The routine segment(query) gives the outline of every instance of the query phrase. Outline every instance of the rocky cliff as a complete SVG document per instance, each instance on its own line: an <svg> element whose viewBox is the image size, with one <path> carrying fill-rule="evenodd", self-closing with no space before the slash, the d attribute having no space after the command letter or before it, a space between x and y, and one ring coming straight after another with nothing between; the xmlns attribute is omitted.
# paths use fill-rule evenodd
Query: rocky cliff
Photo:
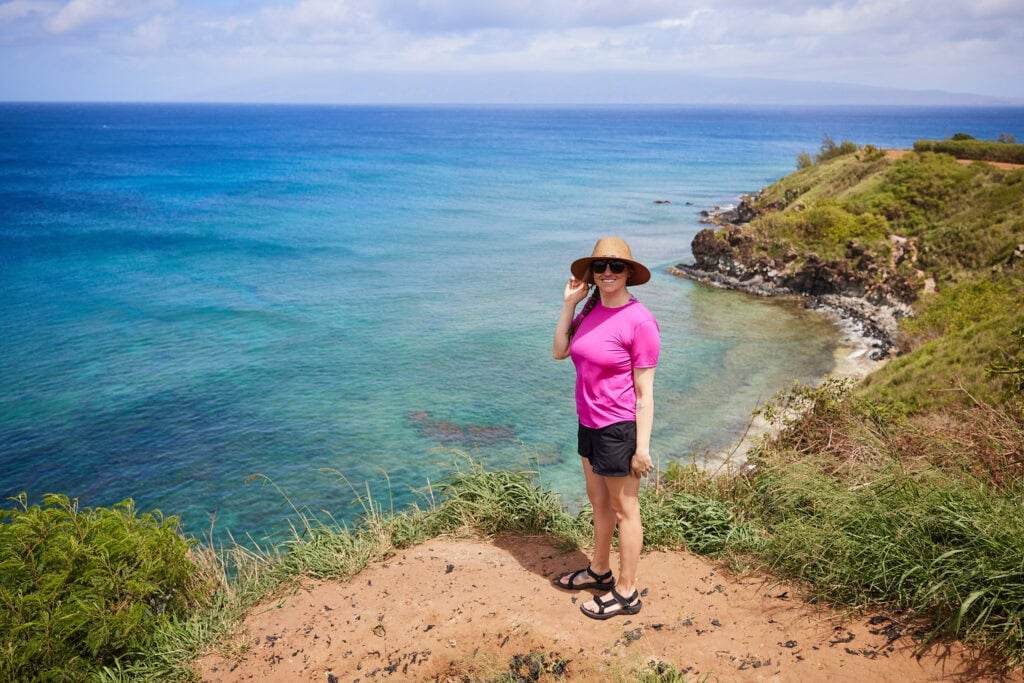
<svg viewBox="0 0 1024 683"><path fill-rule="evenodd" d="M886 254L875 254L853 242L847 243L844 257L826 259L813 252L804 253L795 245L784 249L780 254L772 255L760 233L749 224L759 216L777 207L758 208L758 195L750 195L735 208L705 212L705 221L717 227L702 229L693 240L691 246L694 263L676 265L670 272L711 285L743 291L763 296L790 296L804 299L808 307L832 311L853 326L871 347L871 358L878 360L891 354L894 347L899 319L911 312L910 306L925 287L924 276L913 269L917 256L914 242L897 236L890 237L890 251Z"/></svg>

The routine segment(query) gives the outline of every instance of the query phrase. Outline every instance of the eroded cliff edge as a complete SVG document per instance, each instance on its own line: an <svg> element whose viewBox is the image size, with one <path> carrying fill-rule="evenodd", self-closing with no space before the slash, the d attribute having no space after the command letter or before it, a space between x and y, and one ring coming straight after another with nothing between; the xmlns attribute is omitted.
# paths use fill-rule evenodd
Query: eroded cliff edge
<svg viewBox="0 0 1024 683"><path fill-rule="evenodd" d="M899 320L912 312L912 303L931 286L924 273L917 269L917 248L914 240L896 235L888 236L886 249L872 248L854 239L845 242L842 253L825 256L797 242L782 246L768 235L756 219L782 209L761 193L745 196L736 208L708 210L704 221L715 226L701 230L692 241L693 263L681 263L670 269L672 273L710 285L772 297L783 296L800 298L808 308L832 312L868 345L870 359L881 360L894 353Z"/></svg>

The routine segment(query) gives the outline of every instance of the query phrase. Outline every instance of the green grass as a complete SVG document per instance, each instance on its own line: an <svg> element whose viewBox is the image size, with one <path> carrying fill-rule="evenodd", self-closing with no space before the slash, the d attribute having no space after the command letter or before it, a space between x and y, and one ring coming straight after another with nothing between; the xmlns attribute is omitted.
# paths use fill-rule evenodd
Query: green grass
<svg viewBox="0 0 1024 683"><path fill-rule="evenodd" d="M915 266L942 284L973 279L980 270L1004 267L1017 244L1024 243L1024 170L1004 171L985 164L961 164L951 155L932 152L911 153L898 160L888 159L869 146L801 169L764 189L753 203L762 214L749 225L757 239L754 251L775 257L792 250L802 257L813 252L826 259L843 258L850 241L870 250L878 267L886 268L889 258L888 237L898 235L914 239L918 258Z"/></svg>
<svg viewBox="0 0 1024 683"><path fill-rule="evenodd" d="M808 465L790 465L784 474L770 468L758 477L754 498L775 514L763 518L769 540L766 552L774 559L769 566L773 571L808 582L817 596L827 601L859 606L881 603L929 619L937 636L956 637L1006 652L1019 661L1024 629L1024 511L1021 504L1024 485L999 494L983 483L952 480L936 469L909 473L896 460L888 462L872 480L854 488Z"/></svg>
<svg viewBox="0 0 1024 683"><path fill-rule="evenodd" d="M1004 277L979 279L955 285L919 302L916 315L902 322L900 344L905 353L865 379L861 393L872 401L889 403L908 413L921 413L947 406L971 405L976 401L999 403L1021 395L1021 375L992 373L993 367L1018 368L1024 363L1024 340L1015 332L1024 326L1024 281Z"/></svg>
<svg viewBox="0 0 1024 683"><path fill-rule="evenodd" d="M754 475L713 478L690 467L673 466L660 485L643 489L642 502L648 548L687 549L803 581L813 594L842 605L881 604L931 620L936 637L956 637L991 650L1012 663L1022 660L1024 606L1024 488L1021 476L1005 476L998 487L946 456L918 453L904 433L911 428L905 417L853 406L843 385L832 384L819 389L802 389L798 400L811 405L774 445L761 449ZM423 505L394 512L366 499L364 517L350 526L297 513L291 540L280 548L249 550L237 545L219 552L200 546L190 549L194 573L218 587L185 611L147 631L144 647L128 656L95 663L93 678L112 681L190 680L193 659L212 645L229 646L245 611L307 576L345 580L373 561L440 534L485 535L506 532L549 535L569 548L587 544L591 531L587 510L570 517L531 472L489 472L469 460L457 462L446 482L422 492ZM1002 426L1008 443L1023 442L1024 426L1011 419ZM665 664L648 680L685 680ZM843 462L852 453L857 454L857 463ZM43 680L26 674L22 680Z"/></svg>
<svg viewBox="0 0 1024 683"><path fill-rule="evenodd" d="M758 454L753 477L733 479L720 497L742 512L742 518L761 529L762 544L736 548L777 575L805 581L813 595L832 603L854 606L880 605L927 620L934 638L956 638L988 650L1017 665L1024 663L1024 414L1016 404L980 404L925 416L908 417L884 403L873 403L832 382L818 389L800 388L789 396L804 412Z"/></svg>
<svg viewBox="0 0 1024 683"><path fill-rule="evenodd" d="M679 488L667 488L663 490L646 489L641 496L641 511L644 522L645 548L684 548L703 555L716 556L731 546L746 546L756 544L759 539L758 530L748 523L741 521L733 511L722 502Z"/></svg>

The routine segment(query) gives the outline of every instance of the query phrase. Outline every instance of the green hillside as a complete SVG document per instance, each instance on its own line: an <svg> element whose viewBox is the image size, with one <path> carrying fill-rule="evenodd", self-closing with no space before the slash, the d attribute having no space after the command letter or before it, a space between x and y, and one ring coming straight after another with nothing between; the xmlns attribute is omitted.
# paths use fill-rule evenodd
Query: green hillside
<svg viewBox="0 0 1024 683"><path fill-rule="evenodd" d="M868 379L862 392L867 397L896 403L901 410L920 412L949 403L963 403L978 399L998 402L1019 399L1020 375L1005 370L1020 367L1024 357L1019 331L1024 322L1024 169L1004 170L984 162L963 164L950 155L930 152L910 153L893 160L877 149L864 147L803 168L764 190L752 204L761 213L749 226L762 253L773 257L788 252L846 261L853 269L863 271L864 262L872 263L872 276L881 282L902 278L911 285L914 315L901 325L899 347L902 355ZM894 243L904 237L903 258L894 257Z"/></svg>
<svg viewBox="0 0 1024 683"><path fill-rule="evenodd" d="M1000 168L982 161L964 163L948 154L926 151L894 155L845 143L799 169L750 200L759 215L741 229L754 238L750 259L786 254L772 265L790 270L813 253L860 272L878 283L906 282L913 313L900 321L895 357L856 387L837 381L786 391L763 411L783 428L754 454L747 468L754 473L716 486L713 493L765 533L752 561L784 576L805 580L822 599L852 605L884 605L899 614L928 621L932 638L956 637L1013 665L1024 661L1024 169Z"/></svg>

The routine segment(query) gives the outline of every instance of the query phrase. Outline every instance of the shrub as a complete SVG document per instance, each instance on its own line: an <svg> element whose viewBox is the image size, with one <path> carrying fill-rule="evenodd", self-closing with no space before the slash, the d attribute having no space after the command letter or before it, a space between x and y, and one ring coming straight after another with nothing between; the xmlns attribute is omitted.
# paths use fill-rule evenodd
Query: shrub
<svg viewBox="0 0 1024 683"><path fill-rule="evenodd" d="M969 186L971 171L948 156L937 154L924 154L917 158L908 158L895 163L885 174L884 181L878 192L885 193L898 208L899 215L896 229L912 234L919 233L950 213L950 207L962 198L965 187ZM888 213L892 214L894 207L890 202ZM897 215L889 215L890 220L896 219Z"/></svg>
<svg viewBox="0 0 1024 683"><path fill-rule="evenodd" d="M84 680L105 667L129 661L150 644L157 629L201 603L207 593L189 553L193 542L180 536L177 517L164 517L158 512L138 515L130 498L110 508L79 509L77 501L62 495L45 495L42 506L29 506L23 493L16 508L0 510L0 623L0 680Z"/></svg>
<svg viewBox="0 0 1024 683"><path fill-rule="evenodd" d="M869 144L861 147L858 151L858 157L861 161L868 162L875 162L885 157L885 151Z"/></svg>
<svg viewBox="0 0 1024 683"><path fill-rule="evenodd" d="M849 141L844 141L839 145L827 134L825 134L818 154L815 159L819 163L841 156L848 154L854 154L857 150L857 145Z"/></svg>
<svg viewBox="0 0 1024 683"><path fill-rule="evenodd" d="M1020 164L1024 163L1024 146L1010 142L1007 136L998 141L984 141L971 138L958 138L954 136L952 140L936 141L921 140L914 143L914 150L920 152L931 151L951 155L959 159L1011 163Z"/></svg>
<svg viewBox="0 0 1024 683"><path fill-rule="evenodd" d="M803 250L815 252L824 258L843 258L847 244L852 241L871 246L877 250L884 250L887 233L887 222L882 216L872 213L855 214L836 201L820 201L805 211L770 214L759 217L756 227L763 242L778 251L796 242Z"/></svg>
<svg viewBox="0 0 1024 683"><path fill-rule="evenodd" d="M901 334L904 350L920 347L924 342L944 336L958 333L977 323L1011 312L1019 302L1020 292L1009 282L1001 280L980 279L951 286L943 290L936 296L926 298L918 305L914 317L904 320L901 325Z"/></svg>

